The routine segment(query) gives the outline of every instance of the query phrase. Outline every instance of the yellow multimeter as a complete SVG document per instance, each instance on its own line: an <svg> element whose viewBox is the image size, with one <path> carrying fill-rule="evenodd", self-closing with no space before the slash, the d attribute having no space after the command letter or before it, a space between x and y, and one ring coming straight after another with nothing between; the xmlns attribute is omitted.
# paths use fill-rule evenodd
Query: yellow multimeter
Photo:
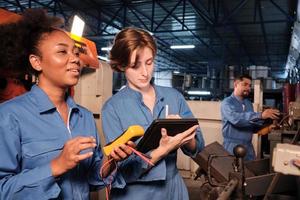
<svg viewBox="0 0 300 200"><path fill-rule="evenodd" d="M132 125L134 126L130 126L126 131L113 141L109 143L103 147L103 151L106 156L110 155L110 154L113 149L121 144L124 144L130 140L133 140L144 135L144 131L143 127L142 127L138 125Z"/></svg>

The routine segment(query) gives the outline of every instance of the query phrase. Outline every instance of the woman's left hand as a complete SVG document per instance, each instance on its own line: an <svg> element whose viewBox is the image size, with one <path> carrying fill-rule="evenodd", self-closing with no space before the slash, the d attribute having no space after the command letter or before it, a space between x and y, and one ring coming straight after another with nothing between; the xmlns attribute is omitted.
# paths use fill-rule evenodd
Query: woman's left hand
<svg viewBox="0 0 300 200"><path fill-rule="evenodd" d="M129 147L135 148L135 146L136 146L134 142L130 141L129 140L126 144L122 144L119 146L113 149L114 150L110 153L110 157L114 159L116 161L121 161L125 159L131 155L133 151Z"/></svg>

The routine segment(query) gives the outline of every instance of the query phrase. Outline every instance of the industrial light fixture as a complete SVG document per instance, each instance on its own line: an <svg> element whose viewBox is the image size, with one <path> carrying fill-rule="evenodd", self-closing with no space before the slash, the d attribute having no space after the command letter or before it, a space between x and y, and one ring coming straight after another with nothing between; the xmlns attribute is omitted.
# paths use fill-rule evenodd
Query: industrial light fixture
<svg viewBox="0 0 300 200"><path fill-rule="evenodd" d="M188 49L195 48L195 45L173 45L169 47L172 49Z"/></svg>
<svg viewBox="0 0 300 200"><path fill-rule="evenodd" d="M110 51L111 49L111 47L102 47L101 50L104 51Z"/></svg>
<svg viewBox="0 0 300 200"><path fill-rule="evenodd" d="M209 91L205 91L195 90L191 90L187 92L189 95L200 95L198 96L202 95L204 96L207 95L211 95L211 92Z"/></svg>
<svg viewBox="0 0 300 200"><path fill-rule="evenodd" d="M107 57L103 56L97 56L100 60L109 61L109 59Z"/></svg>
<svg viewBox="0 0 300 200"><path fill-rule="evenodd" d="M71 30L71 34L76 36L81 37L83 33L83 28L84 30L85 23L81 18L76 15L75 15L73 19L72 27Z"/></svg>
<svg viewBox="0 0 300 200"><path fill-rule="evenodd" d="M175 74L179 74L181 72L177 70L176 70L172 72Z"/></svg>

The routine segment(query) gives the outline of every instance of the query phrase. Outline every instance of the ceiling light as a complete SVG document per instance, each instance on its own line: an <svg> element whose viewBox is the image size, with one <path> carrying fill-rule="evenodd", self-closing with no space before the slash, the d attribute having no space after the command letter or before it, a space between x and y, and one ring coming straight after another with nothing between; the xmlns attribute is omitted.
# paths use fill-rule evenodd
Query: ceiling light
<svg viewBox="0 0 300 200"><path fill-rule="evenodd" d="M209 91L201 91L196 90L192 91L188 91L187 93L190 95L211 95L211 92Z"/></svg>
<svg viewBox="0 0 300 200"><path fill-rule="evenodd" d="M172 73L177 74L181 73L180 72L176 70Z"/></svg>
<svg viewBox="0 0 300 200"><path fill-rule="evenodd" d="M102 56L98 56L98 58L101 60L108 61L110 60L106 57Z"/></svg>
<svg viewBox="0 0 300 200"><path fill-rule="evenodd" d="M81 18L76 15L75 14L73 21L71 30L71 34L81 37L83 33L83 28L84 30L85 23Z"/></svg>
<svg viewBox="0 0 300 200"><path fill-rule="evenodd" d="M172 49L188 49L195 48L195 45L173 45L169 47Z"/></svg>
<svg viewBox="0 0 300 200"><path fill-rule="evenodd" d="M101 50L104 51L110 51L111 49L111 47L102 47Z"/></svg>

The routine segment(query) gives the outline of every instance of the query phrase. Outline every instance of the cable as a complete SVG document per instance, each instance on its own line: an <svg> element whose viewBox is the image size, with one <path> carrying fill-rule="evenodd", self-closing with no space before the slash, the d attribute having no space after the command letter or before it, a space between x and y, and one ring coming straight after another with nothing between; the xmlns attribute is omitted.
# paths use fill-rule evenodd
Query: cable
<svg viewBox="0 0 300 200"><path fill-rule="evenodd" d="M112 178L108 180L108 183L105 182L103 176L103 171L105 167L112 162L114 162L115 166L116 166L112 173L110 174L112 174L116 173L118 168L117 169L117 164L115 160L112 158L109 159L109 160L104 163L100 169L100 176L104 183L106 188L105 190L106 194L106 200L109 200L110 193L111 187L112 181L113 183L114 176L109 176Z"/></svg>
<svg viewBox="0 0 300 200"><path fill-rule="evenodd" d="M154 166L154 165L148 157L149 156L147 156L144 154L138 151L130 146L127 147L130 149L138 156L152 167Z"/></svg>
<svg viewBox="0 0 300 200"><path fill-rule="evenodd" d="M105 185L106 189L106 200L109 200L110 191L111 189L111 185L114 179L114 176L109 176L112 178L108 180L108 183L105 182L103 176L103 170L112 162L114 162L115 166L116 166L113 172L111 172L111 174L115 174L116 173L118 168L117 165L116 161L112 158L109 159L109 160L104 163L100 169L100 176L102 179ZM127 145L128 148L130 149L138 156L144 161L150 165L151 167L155 166L147 156L140 152L130 146Z"/></svg>

